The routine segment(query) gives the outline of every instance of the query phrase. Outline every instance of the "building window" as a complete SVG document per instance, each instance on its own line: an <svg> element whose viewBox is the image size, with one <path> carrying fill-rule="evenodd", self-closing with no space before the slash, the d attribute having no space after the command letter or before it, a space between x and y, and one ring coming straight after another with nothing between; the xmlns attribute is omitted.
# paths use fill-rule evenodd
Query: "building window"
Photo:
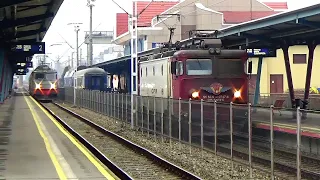
<svg viewBox="0 0 320 180"><path fill-rule="evenodd" d="M306 62L307 57L306 54L293 54L293 64L306 64L307 60Z"/></svg>

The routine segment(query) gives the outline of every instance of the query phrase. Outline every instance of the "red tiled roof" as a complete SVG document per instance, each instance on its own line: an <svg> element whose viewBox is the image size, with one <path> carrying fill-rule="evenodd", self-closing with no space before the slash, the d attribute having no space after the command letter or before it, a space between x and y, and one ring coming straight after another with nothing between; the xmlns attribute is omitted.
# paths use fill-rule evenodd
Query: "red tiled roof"
<svg viewBox="0 0 320 180"><path fill-rule="evenodd" d="M261 18L275 14L279 13L280 12L270 11L252 11L252 13L249 11L221 11L222 14L223 12L224 22L224 23L229 24L235 24L244 22L252 20Z"/></svg>
<svg viewBox="0 0 320 180"><path fill-rule="evenodd" d="M179 2L172 2L168 1L164 2L154 1L156 2L151 3L149 7L139 16L138 22L138 26L141 27L147 27L151 26L151 21L156 15L160 14L178 3ZM117 35L118 36L128 31L128 15L124 13L117 13L116 19L116 23ZM138 14L151 2L145 1L139 1L137 5ZM134 6L133 9L134 11Z"/></svg>
<svg viewBox="0 0 320 180"><path fill-rule="evenodd" d="M275 10L279 10L288 9L288 5L287 2L263 2L264 4L271 8Z"/></svg>
<svg viewBox="0 0 320 180"><path fill-rule="evenodd" d="M178 3L179 2L175 2L165 1L166 2L154 1L156 2L152 2L148 8L139 16L138 22L138 26L151 26L151 21L155 16L160 14ZM145 1L139 1L137 5L138 13L138 14L151 2ZM133 10L135 9L133 6Z"/></svg>
<svg viewBox="0 0 320 180"><path fill-rule="evenodd" d="M125 13L117 13L116 16L116 36L118 36L128 31L128 15Z"/></svg>

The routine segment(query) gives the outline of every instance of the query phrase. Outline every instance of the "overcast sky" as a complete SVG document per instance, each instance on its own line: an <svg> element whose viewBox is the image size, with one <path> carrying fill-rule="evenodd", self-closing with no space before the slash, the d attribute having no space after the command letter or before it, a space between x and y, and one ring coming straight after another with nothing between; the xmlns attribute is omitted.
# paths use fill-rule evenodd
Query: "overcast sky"
<svg viewBox="0 0 320 180"><path fill-rule="evenodd" d="M44 39L46 43L46 51L51 58L54 59L58 56L64 56L62 61L67 59L71 54L72 51L67 44L65 44L58 46L50 46L51 44L55 44L60 43L66 41L71 44L71 46L75 47L76 35L74 31L74 26L66 24L71 23L84 23L80 26L81 28L79 35L79 45L83 43L84 39L84 31L89 31L89 9L86 5L88 0L64 0L64 2L60 8L53 22ZM100 31L110 31L115 28L116 18L116 13L122 12L124 11L119 8L110 0L96 0L95 5L93 12L93 30ZM319 3L319 0L306 0L302 2L301 0L287 0L290 9L295 9L300 8L314 4ZM123 7L126 11L131 12L132 3L129 3L133 0L115 0L119 5ZM98 45L94 45L94 54L97 55L101 51L108 46ZM84 43L81 47L83 50L83 56L86 56L86 46ZM262 0L265 2L271 2L284 1L286 0Z"/></svg>

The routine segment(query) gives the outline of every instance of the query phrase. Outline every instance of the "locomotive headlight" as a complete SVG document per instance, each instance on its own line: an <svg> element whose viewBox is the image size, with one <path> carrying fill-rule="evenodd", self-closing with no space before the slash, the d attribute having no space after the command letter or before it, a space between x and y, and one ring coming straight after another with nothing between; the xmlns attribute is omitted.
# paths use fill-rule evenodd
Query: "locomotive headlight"
<svg viewBox="0 0 320 180"><path fill-rule="evenodd" d="M191 94L192 98L194 98L195 99L199 97L199 93L200 92L196 91Z"/></svg>
<svg viewBox="0 0 320 180"><path fill-rule="evenodd" d="M41 85L37 83L36 84L36 89L40 89L41 87Z"/></svg>
<svg viewBox="0 0 320 180"><path fill-rule="evenodd" d="M56 84L55 83L51 83L51 89L55 89L56 88Z"/></svg>
<svg viewBox="0 0 320 180"><path fill-rule="evenodd" d="M235 91L234 94L235 99L236 98L240 98L241 96L241 95L240 91Z"/></svg>

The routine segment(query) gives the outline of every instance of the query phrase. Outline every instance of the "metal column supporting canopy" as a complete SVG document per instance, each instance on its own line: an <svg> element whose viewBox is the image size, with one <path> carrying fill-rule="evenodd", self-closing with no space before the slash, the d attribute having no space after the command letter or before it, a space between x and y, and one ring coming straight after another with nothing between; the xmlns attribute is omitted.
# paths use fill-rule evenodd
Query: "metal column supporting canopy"
<svg viewBox="0 0 320 180"><path fill-rule="evenodd" d="M309 96L309 92L311 79L312 69L314 55L314 51L318 43L314 40L308 42L308 47L309 51L308 60L306 76L305 89L304 98L303 109L307 109L308 100Z"/></svg>
<svg viewBox="0 0 320 180"><path fill-rule="evenodd" d="M284 55L284 59L286 71L287 78L289 91L291 103L292 108L295 108L295 100L293 84L292 76L291 71L289 56L288 52L289 46L286 41L283 41L281 45L281 47L283 51Z"/></svg>
<svg viewBox="0 0 320 180"><path fill-rule="evenodd" d="M263 57L259 57L257 72L256 83L254 95L254 105L257 105L258 103L259 98L260 94L260 83L262 68L262 63Z"/></svg>

